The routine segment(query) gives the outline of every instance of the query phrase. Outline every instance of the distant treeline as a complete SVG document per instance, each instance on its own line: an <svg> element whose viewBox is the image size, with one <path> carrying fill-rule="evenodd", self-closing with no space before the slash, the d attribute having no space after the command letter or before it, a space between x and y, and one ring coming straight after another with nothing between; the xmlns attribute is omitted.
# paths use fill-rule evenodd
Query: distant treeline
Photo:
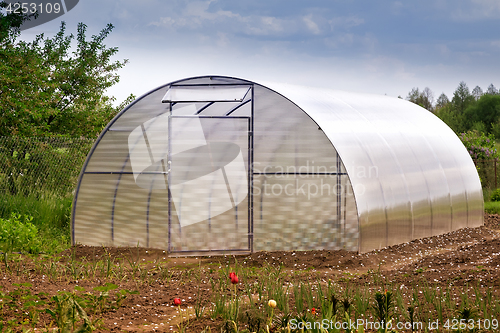
<svg viewBox="0 0 500 333"><path fill-rule="evenodd" d="M481 87L477 86L471 91L465 82L461 81L454 92L451 101L443 92L435 101L433 92L427 87L422 90L414 87L408 94L406 99L425 108L434 113L458 134L470 131L474 131L486 134L492 134L496 140L500 140L500 94L497 88L491 83L485 92Z"/></svg>

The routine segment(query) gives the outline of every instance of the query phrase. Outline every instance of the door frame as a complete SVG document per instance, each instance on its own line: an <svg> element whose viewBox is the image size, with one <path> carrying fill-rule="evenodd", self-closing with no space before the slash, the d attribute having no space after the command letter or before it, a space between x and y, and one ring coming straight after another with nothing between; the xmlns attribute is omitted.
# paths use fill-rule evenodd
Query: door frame
<svg viewBox="0 0 500 333"><path fill-rule="evenodd" d="M249 100L243 102L238 106L230 111L225 116L213 116L203 115L199 113L195 115L172 115L172 107L174 103L170 102L169 108L168 125L168 143L167 164L166 168L167 178L167 184L170 184L171 143L172 118L196 118L205 119L209 118L222 119L228 119L232 118L248 120L247 129L247 136L248 140L247 149L247 187L248 185L247 203L248 209L247 216L248 236L247 234L248 243L247 248L237 249L189 250L173 250L171 246L172 224L172 195L169 186L167 186L168 194L168 254L174 254L187 255L191 253L226 253L230 252L243 253L253 253L253 164L254 159L253 152L254 140L253 131L254 123L253 119L254 113L254 86L249 84L251 96ZM250 116L231 116L230 114L235 111L238 107L248 103L249 102L251 106ZM218 86L234 86L230 84L221 84ZM192 87L197 85L188 85Z"/></svg>

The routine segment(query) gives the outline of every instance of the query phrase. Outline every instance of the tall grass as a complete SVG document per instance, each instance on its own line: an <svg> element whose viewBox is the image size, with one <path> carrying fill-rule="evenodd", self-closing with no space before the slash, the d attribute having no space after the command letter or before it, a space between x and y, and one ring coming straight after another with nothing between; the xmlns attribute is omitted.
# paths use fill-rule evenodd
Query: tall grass
<svg viewBox="0 0 500 333"><path fill-rule="evenodd" d="M500 202L496 202L491 201L487 202L484 202L484 209L486 213L491 214L500 214Z"/></svg>
<svg viewBox="0 0 500 333"><path fill-rule="evenodd" d="M0 218L8 219L12 213L33 217L32 223L37 227L40 239L43 245L42 252L55 253L64 250L70 246L70 221L72 201L72 197L62 197L48 193L41 195L31 195L25 196L21 194L12 195L4 193L0 193Z"/></svg>

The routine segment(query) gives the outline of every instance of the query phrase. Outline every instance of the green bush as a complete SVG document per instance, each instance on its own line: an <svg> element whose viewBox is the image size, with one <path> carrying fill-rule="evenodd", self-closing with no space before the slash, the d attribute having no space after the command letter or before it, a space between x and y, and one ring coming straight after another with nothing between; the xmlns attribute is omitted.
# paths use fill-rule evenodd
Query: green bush
<svg viewBox="0 0 500 333"><path fill-rule="evenodd" d="M499 157L498 153L495 146L495 138L491 134L487 136L483 133L475 131L470 131L466 133L461 133L459 137L469 153L471 157L475 160L481 160L494 159Z"/></svg>
<svg viewBox="0 0 500 333"><path fill-rule="evenodd" d="M72 197L61 197L48 193L42 196L38 197L34 195L25 196L19 193L15 195L0 193L0 218L8 219L13 213L33 217L32 224L35 225L38 231L38 237L43 245L43 253L56 253L62 251L70 246L70 221L72 201Z"/></svg>
<svg viewBox="0 0 500 333"><path fill-rule="evenodd" d="M496 202L500 201L500 189L496 189L491 195L490 199L492 202Z"/></svg>
<svg viewBox="0 0 500 333"><path fill-rule="evenodd" d="M38 230L35 225L32 224L33 217L29 216L21 216L23 215L13 213L9 219L4 219L0 218L0 248L4 253L8 253L16 251L34 253L38 253L40 249L40 243L38 239Z"/></svg>

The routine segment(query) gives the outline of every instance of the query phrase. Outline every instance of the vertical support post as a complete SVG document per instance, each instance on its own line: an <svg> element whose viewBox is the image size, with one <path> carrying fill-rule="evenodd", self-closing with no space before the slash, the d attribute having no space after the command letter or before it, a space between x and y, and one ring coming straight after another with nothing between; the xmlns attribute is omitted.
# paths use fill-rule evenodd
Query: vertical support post
<svg viewBox="0 0 500 333"><path fill-rule="evenodd" d="M495 157L494 161L495 165L495 191L497 188L497 160Z"/></svg>
<svg viewBox="0 0 500 333"><path fill-rule="evenodd" d="M172 252L171 251L171 227L172 217L171 219L172 211L172 200L170 188L169 186L171 182L171 174L170 176L171 170L171 132L172 124L171 126L172 112L172 103L169 103L169 114L168 119L167 138L168 142L167 143L168 146L167 151L167 180L168 202L168 253Z"/></svg>
<svg viewBox="0 0 500 333"><path fill-rule="evenodd" d="M248 220L248 233L249 249L252 254L254 252L253 245L253 231L254 233L253 224L253 175L254 171L253 166L253 161L254 155L253 151L254 145L254 99L254 85L251 85L251 113L249 121L249 132L248 161L249 165L248 170Z"/></svg>
<svg viewBox="0 0 500 333"><path fill-rule="evenodd" d="M342 201L341 194L341 187L342 189L341 180L341 169L340 157L337 151L336 154L336 162L337 184L336 188L337 210L337 221L336 225L337 237L337 247L339 247L341 243L341 237L340 233L341 229L341 222L342 218L341 207L341 199Z"/></svg>

